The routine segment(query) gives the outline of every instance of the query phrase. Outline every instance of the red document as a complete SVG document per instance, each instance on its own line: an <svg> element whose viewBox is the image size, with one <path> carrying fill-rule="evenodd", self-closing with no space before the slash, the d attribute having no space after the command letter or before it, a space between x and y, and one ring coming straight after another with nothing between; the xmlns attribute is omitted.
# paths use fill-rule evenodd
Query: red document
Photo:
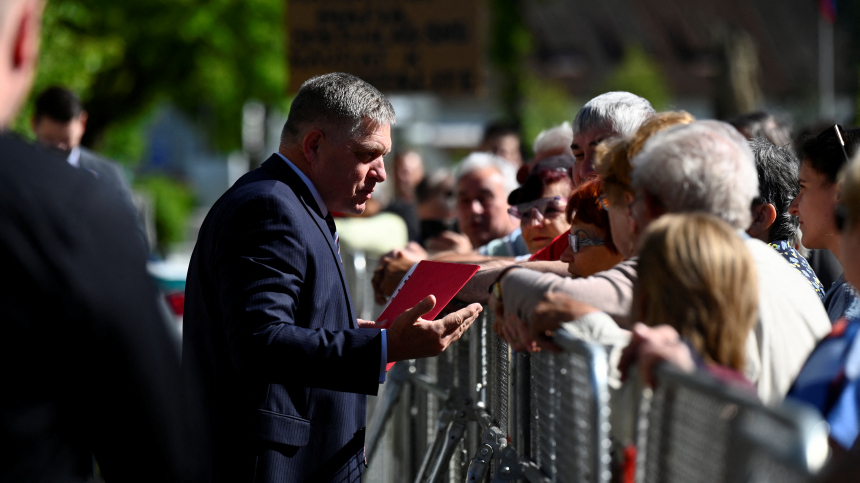
<svg viewBox="0 0 860 483"><path fill-rule="evenodd" d="M443 309L468 281L479 269L478 265L428 261L424 260L418 263L405 275L380 315L376 321L387 321L386 327L390 326L397 317L407 310L413 307L429 295L434 295L436 299L436 305L430 312L421 317L426 320L434 320ZM387 369L391 368L394 363L389 363Z"/></svg>

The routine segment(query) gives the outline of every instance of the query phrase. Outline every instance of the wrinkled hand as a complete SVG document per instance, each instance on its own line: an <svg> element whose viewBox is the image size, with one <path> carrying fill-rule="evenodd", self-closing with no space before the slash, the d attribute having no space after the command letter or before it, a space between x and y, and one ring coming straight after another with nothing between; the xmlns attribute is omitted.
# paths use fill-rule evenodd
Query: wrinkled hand
<svg viewBox="0 0 860 483"><path fill-rule="evenodd" d="M436 303L435 297L430 295L419 303L396 318L391 326L387 330L388 352L388 362L436 356L441 353L461 336L472 324L482 310L481 304L472 304L465 308L434 321L425 320L420 317L432 310ZM381 325L386 322L380 321Z"/></svg>
<svg viewBox="0 0 860 483"><path fill-rule="evenodd" d="M425 241L427 250L432 253L446 252L448 251L460 254L467 254L472 253L474 249L468 237L462 234L450 231L445 231L440 234Z"/></svg>
<svg viewBox="0 0 860 483"><path fill-rule="evenodd" d="M636 323L632 330L632 338L630 344L623 350L618 369L622 372L622 380L626 380L632 375L628 373L633 362L638 363L639 371L646 383L652 387L655 385L655 378L654 369L659 362L667 362L677 366L687 372L693 372L696 367L688 346L680 340L678 332L672 327L668 325L649 327L641 323Z"/></svg>
<svg viewBox="0 0 860 483"><path fill-rule="evenodd" d="M540 348L557 352L561 349L552 342L552 338L555 332L562 323L572 321L599 310L591 306L578 301L566 294L555 292L547 292L535 308L531 318L531 329L530 336Z"/></svg>
<svg viewBox="0 0 860 483"><path fill-rule="evenodd" d="M374 298L376 303L382 305L384 304L397 287L403 277L414 264L422 260L426 259L426 254L420 246L413 243L402 249L397 249L384 255L380 260L373 277L371 281L374 292Z"/></svg>
<svg viewBox="0 0 860 483"><path fill-rule="evenodd" d="M533 353L540 350L536 343L531 338L529 329L526 323L520 319L517 315L511 312L505 311L502 302L496 297L491 295L489 299L489 304L495 315L494 330L503 340L509 344L514 351L527 352Z"/></svg>

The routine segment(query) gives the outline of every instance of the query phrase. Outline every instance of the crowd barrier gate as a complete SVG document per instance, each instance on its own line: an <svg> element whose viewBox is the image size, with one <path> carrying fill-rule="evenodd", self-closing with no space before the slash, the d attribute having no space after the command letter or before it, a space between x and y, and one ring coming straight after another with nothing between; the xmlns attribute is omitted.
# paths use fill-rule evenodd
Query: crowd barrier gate
<svg viewBox="0 0 860 483"><path fill-rule="evenodd" d="M564 352L514 353L493 331L493 314L486 308L462 338L437 357L396 363L377 397L369 398L366 454L369 464L363 481L433 483L527 481L533 483L603 483L611 481L610 463L608 361L603 346L578 340L561 329L554 340ZM809 482L827 458L827 429L819 416L807 408L788 405L768 409L749 396L716 383L703 374L683 374L669 367L659 367L657 390L635 388L636 400L627 410L637 445L636 483L710 482L719 483ZM378 259L363 252L346 253L343 258L358 316L369 320L378 314L369 281Z"/></svg>

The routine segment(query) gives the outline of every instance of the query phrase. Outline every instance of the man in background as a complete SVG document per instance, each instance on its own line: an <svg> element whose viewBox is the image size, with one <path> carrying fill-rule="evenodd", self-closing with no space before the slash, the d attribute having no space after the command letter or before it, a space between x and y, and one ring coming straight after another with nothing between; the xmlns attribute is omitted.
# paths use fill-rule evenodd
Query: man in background
<svg viewBox="0 0 860 483"><path fill-rule="evenodd" d="M50 87L39 94L35 101L35 111L31 125L39 143L56 149L67 155L67 161L72 166L90 171L98 178L116 188L131 202L131 195L128 185L119 167L114 163L81 146L80 142L86 130L88 114L84 109L79 98L70 90L60 87Z"/></svg>
<svg viewBox="0 0 860 483"><path fill-rule="evenodd" d="M487 152L508 160L517 170L523 163L519 130L515 125L501 122L494 122L486 127L478 151Z"/></svg>
<svg viewBox="0 0 860 483"><path fill-rule="evenodd" d="M130 188L118 165L81 146L81 140L86 130L88 115L84 109L80 100L73 92L65 88L54 86L44 90L35 98L35 112L30 124L39 143L47 147L57 150L71 166L85 170L118 193L124 204L126 209L138 217ZM142 224L138 223L138 231L144 232Z"/></svg>

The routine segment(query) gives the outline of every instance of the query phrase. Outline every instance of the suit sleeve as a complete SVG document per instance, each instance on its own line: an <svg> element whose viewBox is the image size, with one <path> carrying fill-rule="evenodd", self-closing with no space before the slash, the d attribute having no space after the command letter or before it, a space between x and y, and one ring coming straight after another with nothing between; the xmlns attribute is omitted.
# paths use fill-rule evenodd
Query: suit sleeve
<svg viewBox="0 0 860 483"><path fill-rule="evenodd" d="M272 382L358 393L375 394L378 390L382 335L378 329L327 330L323 328L309 328L311 320L323 317L328 327L350 327L349 310L342 305L348 303L342 292L331 293L330 287L339 286L341 277L332 263L331 270L316 271L319 264L308 260L316 256L329 256L328 247L311 247L312 235L318 228L315 224L300 226L296 219L303 219L303 206L291 206L274 197L256 199L244 205L226 226L237 231L227 237L232 241L216 247L217 278L224 326L231 356L238 371L246 376Z"/></svg>

